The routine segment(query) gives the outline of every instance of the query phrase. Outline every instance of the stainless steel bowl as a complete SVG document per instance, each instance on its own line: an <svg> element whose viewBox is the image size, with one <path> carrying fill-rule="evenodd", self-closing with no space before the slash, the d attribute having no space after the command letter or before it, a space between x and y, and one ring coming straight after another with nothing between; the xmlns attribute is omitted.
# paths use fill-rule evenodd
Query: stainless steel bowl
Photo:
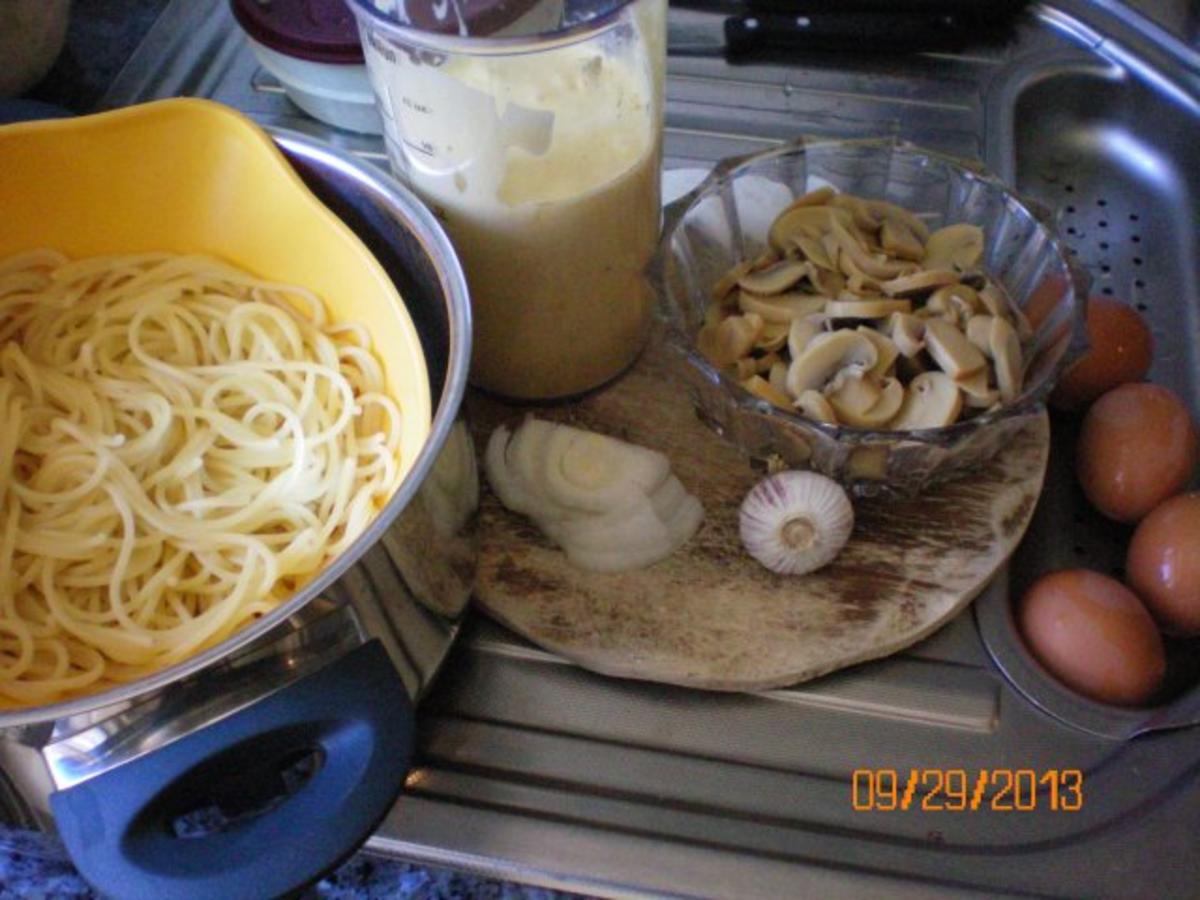
<svg viewBox="0 0 1200 900"><path fill-rule="evenodd" d="M403 784L411 749L413 706L430 684L455 637L473 586L476 556L475 523L478 489L473 446L461 414L471 343L470 307L465 280L452 247L433 216L412 194L384 173L324 143L281 129L272 135L311 190L358 234L395 282L416 326L428 368L434 410L431 432L408 477L354 550L277 611L208 651L150 677L92 697L0 714L0 760L10 820L59 832L83 874L104 890L120 889L121 896L224 895L233 882L264 896L285 892L316 878L362 842L393 803ZM188 828L206 837L183 840Z"/></svg>

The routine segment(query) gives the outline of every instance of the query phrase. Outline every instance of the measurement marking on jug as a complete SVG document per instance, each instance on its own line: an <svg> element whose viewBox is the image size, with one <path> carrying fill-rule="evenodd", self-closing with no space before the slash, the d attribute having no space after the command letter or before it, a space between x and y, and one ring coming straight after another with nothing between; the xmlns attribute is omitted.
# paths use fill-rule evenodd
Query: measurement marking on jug
<svg viewBox="0 0 1200 900"><path fill-rule="evenodd" d="M965 768L913 768L905 771L888 768L854 770L851 782L851 802L854 810L884 812L900 811L947 812L1031 812L1038 809L1060 812L1078 812L1083 806L1083 772L1077 769L1051 769L1040 772L1031 768L1015 769L1008 768L982 769L971 776Z"/></svg>

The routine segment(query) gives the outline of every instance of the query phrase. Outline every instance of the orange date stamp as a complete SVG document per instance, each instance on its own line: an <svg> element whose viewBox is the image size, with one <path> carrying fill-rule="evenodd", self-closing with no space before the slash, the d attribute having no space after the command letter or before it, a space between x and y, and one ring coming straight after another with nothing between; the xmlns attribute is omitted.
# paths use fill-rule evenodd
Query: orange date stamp
<svg viewBox="0 0 1200 900"><path fill-rule="evenodd" d="M1084 801L1084 775L1079 769L1050 769L1042 771L1025 768L991 768L972 771L956 768L916 768L905 770L880 768L854 770L851 783L851 804L855 811L998 812L1031 812L1038 809L1061 812L1081 811Z"/></svg>

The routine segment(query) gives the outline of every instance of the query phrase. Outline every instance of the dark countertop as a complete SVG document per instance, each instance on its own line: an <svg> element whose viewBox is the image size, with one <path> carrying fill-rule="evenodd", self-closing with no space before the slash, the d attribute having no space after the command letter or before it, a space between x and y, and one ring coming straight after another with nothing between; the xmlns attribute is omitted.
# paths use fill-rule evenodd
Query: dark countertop
<svg viewBox="0 0 1200 900"><path fill-rule="evenodd" d="M47 77L25 97L84 114L92 109L167 4L167 0L74 0L66 46ZM463 898L494 900L549 900L571 896L557 892L494 881L448 870L424 867L358 854L313 889L309 895L340 900L399 897L426 900L459 900ZM0 827L0 899L37 897L56 898L97 898L71 865L58 841L50 836Z"/></svg>

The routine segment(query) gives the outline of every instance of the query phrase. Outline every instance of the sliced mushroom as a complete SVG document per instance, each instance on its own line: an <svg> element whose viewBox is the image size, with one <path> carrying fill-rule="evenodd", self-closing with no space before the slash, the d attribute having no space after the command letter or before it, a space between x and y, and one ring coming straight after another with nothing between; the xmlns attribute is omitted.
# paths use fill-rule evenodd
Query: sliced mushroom
<svg viewBox="0 0 1200 900"><path fill-rule="evenodd" d="M901 313L893 313L889 318L886 325L887 333L902 355L907 358L914 358L925 349L925 323L920 319L914 316Z"/></svg>
<svg viewBox="0 0 1200 900"><path fill-rule="evenodd" d="M890 254L899 258L921 263L925 255L925 248L920 239L902 222L897 218L888 216L884 221L880 231L880 242L883 249Z"/></svg>
<svg viewBox="0 0 1200 900"><path fill-rule="evenodd" d="M858 240L841 221L834 217L830 220L831 232L837 241L842 253L853 261L855 268L874 279L893 279L913 272L917 267L911 262L896 262L871 256ZM845 266L843 261L843 271L845 271Z"/></svg>
<svg viewBox="0 0 1200 900"><path fill-rule="evenodd" d="M856 295L869 291L878 292L880 282L863 272L851 256L839 248L838 261L840 271L846 275L845 290Z"/></svg>
<svg viewBox="0 0 1200 900"><path fill-rule="evenodd" d="M957 327L961 324L959 320L959 311L952 305L946 296L931 296L920 309L915 312L916 317L927 320L937 318Z"/></svg>
<svg viewBox="0 0 1200 900"><path fill-rule="evenodd" d="M769 267L780 261L781 254L771 247L766 247L751 263L751 271L758 271Z"/></svg>
<svg viewBox="0 0 1200 900"><path fill-rule="evenodd" d="M839 371L826 386L823 392L837 415L839 422L857 427L871 427L860 423L869 410L877 404L882 394L879 383L861 368L851 366Z"/></svg>
<svg viewBox="0 0 1200 900"><path fill-rule="evenodd" d="M835 297L842 293L846 285L846 280L840 271L815 268L810 279L819 294L829 297Z"/></svg>
<svg viewBox="0 0 1200 900"><path fill-rule="evenodd" d="M939 301L946 303L956 314L956 318L960 324L965 324L970 317L984 309L976 291L969 286L959 283L938 288L930 297L930 302Z"/></svg>
<svg viewBox="0 0 1200 900"><path fill-rule="evenodd" d="M804 205L791 207L779 215L771 225L768 235L768 243L782 253L786 250L795 235L803 234L817 239L829 230L833 216L828 206L820 206Z"/></svg>
<svg viewBox="0 0 1200 900"><path fill-rule="evenodd" d="M778 391L770 382L758 375L754 375L740 382L742 387L752 394L770 403L775 406L789 411L793 408L791 399L786 393Z"/></svg>
<svg viewBox="0 0 1200 900"><path fill-rule="evenodd" d="M782 212L786 212L796 208L808 206L824 206L835 196L836 191L833 187L827 186L823 186L807 193L792 201Z"/></svg>
<svg viewBox="0 0 1200 900"><path fill-rule="evenodd" d="M860 428L884 428L896 416L903 403L905 392L900 382L894 378L888 378L880 382L869 374L860 375L850 374L835 391L829 393L829 400L841 423ZM872 396L876 399L864 409L862 404ZM870 385L870 389L864 390L857 384Z"/></svg>
<svg viewBox="0 0 1200 900"><path fill-rule="evenodd" d="M819 239L803 233L797 233L790 238L793 247L797 247L803 256L815 266L827 270L833 270L835 267L824 247Z"/></svg>
<svg viewBox="0 0 1200 900"><path fill-rule="evenodd" d="M876 215L882 218L892 218L898 220L910 230L923 242L927 240L930 233L928 228L922 220L906 208L881 200L869 200L868 205Z"/></svg>
<svg viewBox="0 0 1200 900"><path fill-rule="evenodd" d="M1022 378L1022 357L1019 337L1014 327L1002 318L994 317L989 338L990 354L994 362L997 385L1002 401L1011 402L1020 393Z"/></svg>
<svg viewBox="0 0 1200 900"><path fill-rule="evenodd" d="M775 365L785 365L777 352L768 352L762 357L756 360L757 364L757 374L767 374Z"/></svg>
<svg viewBox="0 0 1200 900"><path fill-rule="evenodd" d="M899 355L899 350L892 340L874 328L865 325L861 325L855 330L864 336L874 344L877 354L877 360L870 373L881 380L888 376Z"/></svg>
<svg viewBox="0 0 1200 900"><path fill-rule="evenodd" d="M793 320L790 324L787 342L788 351L793 360L800 357L814 338L823 332L824 317L810 316L803 319Z"/></svg>
<svg viewBox="0 0 1200 900"><path fill-rule="evenodd" d="M986 360L980 351L966 339L962 332L952 325L934 317L926 321L925 328L926 347L930 355L940 368L954 379L962 379L970 376L986 367Z"/></svg>
<svg viewBox="0 0 1200 900"><path fill-rule="evenodd" d="M788 364L781 360L778 362L774 362L771 366L768 375L768 380L772 386L778 391L787 394L786 380L788 368Z"/></svg>
<svg viewBox="0 0 1200 900"><path fill-rule="evenodd" d="M976 266L982 257L984 238L982 229L978 226L966 223L959 223L939 229L931 234L926 242L925 266L932 269L943 268L965 271Z"/></svg>
<svg viewBox="0 0 1200 900"><path fill-rule="evenodd" d="M706 326L700 330L697 339L697 345L702 354L719 367L733 366L738 359L749 354L764 327L764 319L753 313L739 316L731 316L715 326Z"/></svg>
<svg viewBox="0 0 1200 900"><path fill-rule="evenodd" d="M737 283L743 290L761 296L770 296L784 292L809 274L810 268L809 263L785 259L758 270L747 273L738 278Z"/></svg>
<svg viewBox="0 0 1200 900"><path fill-rule="evenodd" d="M941 372L925 372L916 376L909 385L899 411L890 424L891 429L908 430L943 427L956 421L962 409L962 394L952 378Z"/></svg>
<svg viewBox="0 0 1200 900"><path fill-rule="evenodd" d="M910 313L912 308L911 301L904 299L871 298L863 299L830 301L824 306L827 317L834 318L873 319L886 317L894 313Z"/></svg>
<svg viewBox="0 0 1200 900"><path fill-rule="evenodd" d="M829 205L848 210L853 218L853 223L860 228L867 230L873 230L878 229L880 223L875 214L869 207L865 201L853 195L843 193L834 195L829 201Z"/></svg>
<svg viewBox="0 0 1200 900"><path fill-rule="evenodd" d="M957 384L963 392L966 405L985 408L993 404L998 398L998 392L989 385L989 373L986 367L963 379L957 379Z"/></svg>
<svg viewBox="0 0 1200 900"><path fill-rule="evenodd" d="M773 353L780 350L786 345L790 328L790 321L764 321L763 326L755 342L754 349L769 353Z"/></svg>
<svg viewBox="0 0 1200 900"><path fill-rule="evenodd" d="M985 355L990 355L990 340L991 328L994 317L990 315L982 314L973 316L967 321L965 332L967 339Z"/></svg>
<svg viewBox="0 0 1200 900"><path fill-rule="evenodd" d="M754 313L760 315L765 321L787 323L795 319L822 312L829 298L795 292L768 297L763 297L747 292L741 292L738 299L739 307L743 313Z"/></svg>
<svg viewBox="0 0 1200 900"><path fill-rule="evenodd" d="M751 271L753 265L753 261L744 261L736 264L715 282L711 290L710 296L714 303L720 303L726 299L737 285L738 280L744 275Z"/></svg>
<svg viewBox="0 0 1200 900"><path fill-rule="evenodd" d="M746 356L736 360L734 367L734 376L740 383L752 376L758 374L757 360L750 356Z"/></svg>
<svg viewBox="0 0 1200 900"><path fill-rule="evenodd" d="M794 408L803 416L811 420L833 424L838 424L837 416L832 406L823 394L815 390L809 390L802 393L794 403Z"/></svg>
<svg viewBox="0 0 1200 900"><path fill-rule="evenodd" d="M927 269L903 275L881 283L880 287L884 293L893 296L904 296L924 293L940 287L953 284L958 282L958 274L945 269Z"/></svg>
<svg viewBox="0 0 1200 900"><path fill-rule="evenodd" d="M812 339L801 355L793 359L788 374L788 390L791 395L798 397L806 390L822 388L838 371L852 365L864 370L872 369L878 359L873 342L849 329L820 334Z"/></svg>
<svg viewBox="0 0 1200 900"><path fill-rule="evenodd" d="M984 307L991 315L1002 318L1008 318L1012 312L1001 290L989 281L978 292L978 297Z"/></svg>

